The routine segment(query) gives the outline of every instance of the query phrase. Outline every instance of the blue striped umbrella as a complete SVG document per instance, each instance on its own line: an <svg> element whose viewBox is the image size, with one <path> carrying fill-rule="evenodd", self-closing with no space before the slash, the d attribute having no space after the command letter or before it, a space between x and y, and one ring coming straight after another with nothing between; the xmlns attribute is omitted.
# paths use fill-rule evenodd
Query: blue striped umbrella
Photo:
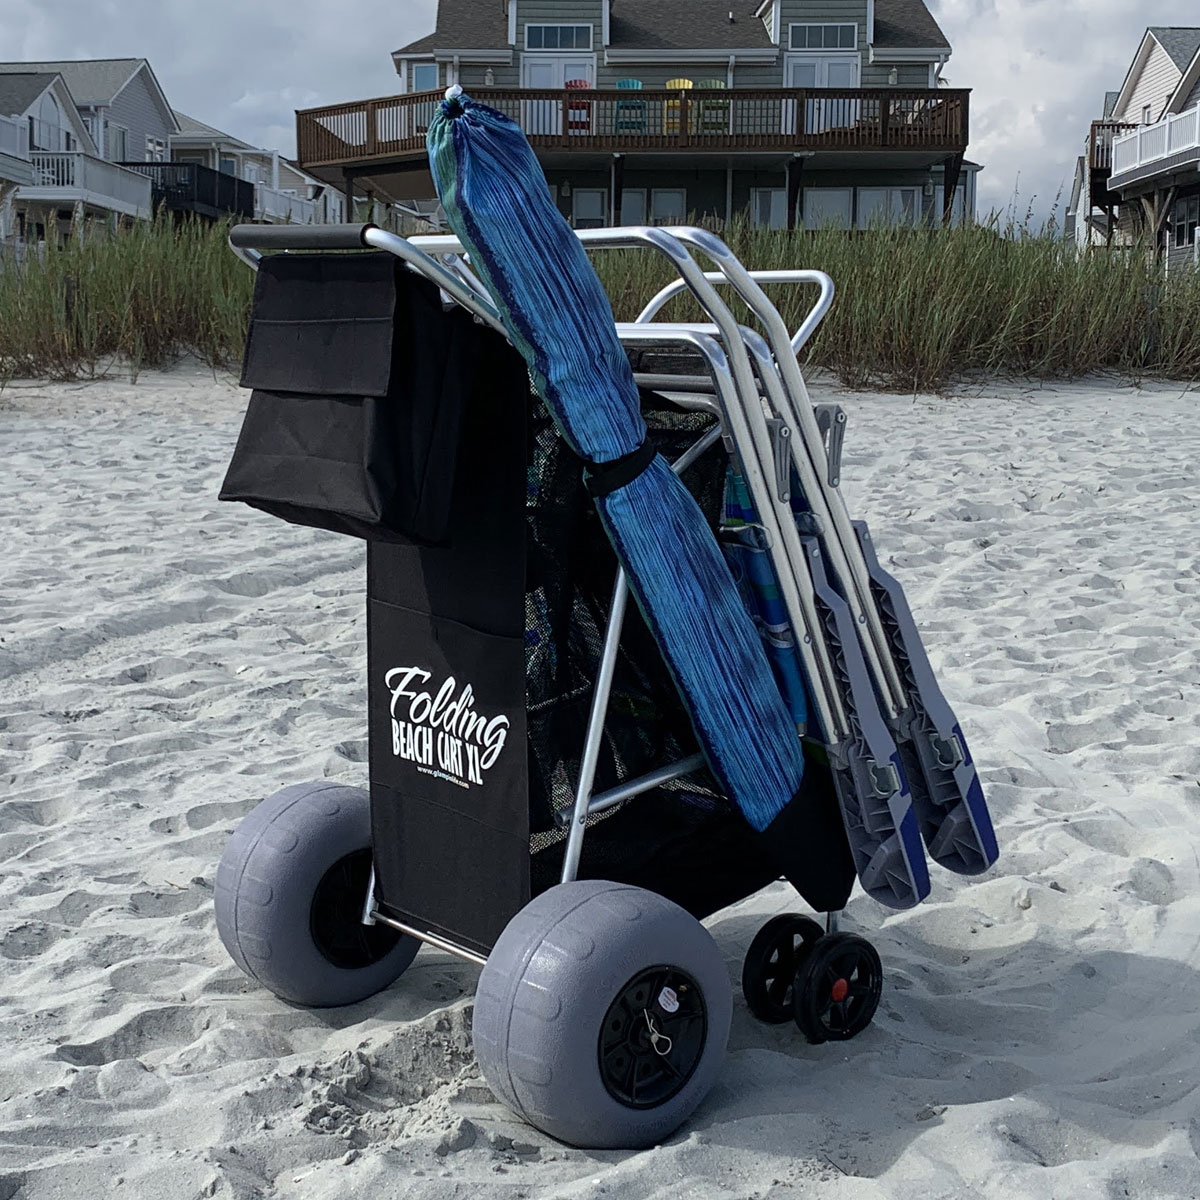
<svg viewBox="0 0 1200 1200"><path fill-rule="evenodd" d="M634 376L615 330L610 303L580 243L552 202L545 177L520 128L508 117L462 94L444 100L428 129L427 142L433 177L448 220L499 308L511 340L525 358L534 383L568 445L581 458L603 525L628 576L631 591L670 668L714 776L754 829L762 831L796 798L805 769L797 729L776 683L754 623L743 607L736 583L698 505L664 460L648 449Z"/></svg>

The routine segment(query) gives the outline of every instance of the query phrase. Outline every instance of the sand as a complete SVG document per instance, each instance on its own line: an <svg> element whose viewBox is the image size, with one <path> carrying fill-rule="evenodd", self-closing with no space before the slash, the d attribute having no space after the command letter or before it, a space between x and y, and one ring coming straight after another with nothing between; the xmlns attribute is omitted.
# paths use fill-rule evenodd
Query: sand
<svg viewBox="0 0 1200 1200"><path fill-rule="evenodd" d="M652 1152L587 1153L565 1148L519 1122L493 1100L474 1066L468 1033L475 968L428 949L394 988L350 1010L304 1012L251 985L227 957L215 933L211 896L217 858L236 821L276 787L316 777L365 784L363 550L354 540L293 527L215 498L244 400L230 379L190 366L128 382L12 385L0 402L0 1200L102 1197L737 1197L1156 1197L1200 1195L1200 863L1200 590L1197 522L1200 398L1168 386L985 387L937 398L819 392L850 410L845 492L906 588L945 688L969 733L998 825L1003 858L981 881L936 872L930 901L899 915L856 895L845 919L881 950L887 979L876 1023L852 1043L809 1047L791 1027L763 1027L737 998L730 1051L719 1084L684 1130ZM799 906L779 884L709 922L735 980L752 934L767 916Z"/></svg>

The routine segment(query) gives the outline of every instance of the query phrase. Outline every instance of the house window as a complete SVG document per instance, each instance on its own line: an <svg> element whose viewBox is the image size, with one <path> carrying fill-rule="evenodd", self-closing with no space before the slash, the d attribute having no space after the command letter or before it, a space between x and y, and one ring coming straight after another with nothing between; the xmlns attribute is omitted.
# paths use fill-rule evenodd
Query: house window
<svg viewBox="0 0 1200 1200"><path fill-rule="evenodd" d="M105 157L112 162L123 162L128 160L127 133L126 129L109 121L105 127L106 151Z"/></svg>
<svg viewBox="0 0 1200 1200"><path fill-rule="evenodd" d="M656 224L671 224L683 221L686 216L686 189L653 189L651 193L651 223Z"/></svg>
<svg viewBox="0 0 1200 1200"><path fill-rule="evenodd" d="M803 209L803 222L806 229L812 230L826 228L849 230L852 223L852 190L848 188L808 188L804 190Z"/></svg>
<svg viewBox="0 0 1200 1200"><path fill-rule="evenodd" d="M145 146L145 162L165 162L166 150L165 140L147 135Z"/></svg>
<svg viewBox="0 0 1200 1200"><path fill-rule="evenodd" d="M1175 201L1171 216L1171 243L1176 248L1184 248L1193 244L1195 240L1197 227L1200 223L1200 196L1193 196Z"/></svg>
<svg viewBox="0 0 1200 1200"><path fill-rule="evenodd" d="M857 50L857 24L789 24L789 49L793 51L812 50Z"/></svg>
<svg viewBox="0 0 1200 1200"><path fill-rule="evenodd" d="M437 63L409 63L409 92L415 92L434 91L439 87L439 68Z"/></svg>
<svg viewBox="0 0 1200 1200"><path fill-rule="evenodd" d="M857 228L862 229L884 226L889 227L914 227L920 223L921 211L921 189L914 188L858 188L858 213Z"/></svg>
<svg viewBox="0 0 1200 1200"><path fill-rule="evenodd" d="M219 160L219 171L224 174L236 176L237 172L237 164L235 159L228 157L221 157Z"/></svg>
<svg viewBox="0 0 1200 1200"><path fill-rule="evenodd" d="M751 188L750 222L756 228L782 229L787 227L787 211L786 188Z"/></svg>
<svg viewBox="0 0 1200 1200"><path fill-rule="evenodd" d="M955 192L952 207L950 223L952 227L958 227L964 223L964 215L966 210L965 197L965 185L960 183ZM944 210L944 187L940 184L935 187L934 207L931 218L933 224L937 225L942 223Z"/></svg>
<svg viewBox="0 0 1200 1200"><path fill-rule="evenodd" d="M593 25L539 25L527 24L525 28L526 50L592 50Z"/></svg>
<svg viewBox="0 0 1200 1200"><path fill-rule="evenodd" d="M624 226L645 226L647 218L647 193L645 189L623 189L621 199L620 224Z"/></svg>
<svg viewBox="0 0 1200 1200"><path fill-rule="evenodd" d="M606 225L608 195L605 189L577 189L572 192L572 212L574 229L600 228Z"/></svg>
<svg viewBox="0 0 1200 1200"><path fill-rule="evenodd" d="M1141 122L1144 126L1152 123L1152 106L1148 104L1143 106Z"/></svg>

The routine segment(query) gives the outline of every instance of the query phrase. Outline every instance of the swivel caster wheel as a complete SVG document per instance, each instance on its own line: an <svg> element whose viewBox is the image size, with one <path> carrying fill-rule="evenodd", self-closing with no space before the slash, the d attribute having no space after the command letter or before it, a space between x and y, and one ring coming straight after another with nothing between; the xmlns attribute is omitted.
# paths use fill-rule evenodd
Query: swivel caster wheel
<svg viewBox="0 0 1200 1200"><path fill-rule="evenodd" d="M882 964L872 944L854 934L834 933L822 937L810 950L797 970L793 990L793 1016L798 1027L810 1043L817 1044L831 1040L847 1040L857 1035L871 1022L879 1003L882 987Z"/></svg>
<svg viewBox="0 0 1200 1200"><path fill-rule="evenodd" d="M782 1024L794 1018L794 983L798 970L812 948L825 933L819 924L810 918L794 914L782 914L771 919L761 928L752 941L745 956L742 975L743 994L752 1013L762 1021L773 1024Z"/></svg>

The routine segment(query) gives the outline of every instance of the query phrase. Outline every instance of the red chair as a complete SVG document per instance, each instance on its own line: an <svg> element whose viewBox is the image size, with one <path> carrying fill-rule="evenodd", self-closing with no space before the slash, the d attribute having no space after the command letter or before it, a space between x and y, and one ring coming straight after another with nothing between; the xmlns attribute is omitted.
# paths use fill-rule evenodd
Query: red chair
<svg viewBox="0 0 1200 1200"><path fill-rule="evenodd" d="M569 97L567 104L567 130L569 135L589 136L592 131L592 101L581 97ZM573 79L565 81L565 88L569 91L587 90L593 87L589 79Z"/></svg>

